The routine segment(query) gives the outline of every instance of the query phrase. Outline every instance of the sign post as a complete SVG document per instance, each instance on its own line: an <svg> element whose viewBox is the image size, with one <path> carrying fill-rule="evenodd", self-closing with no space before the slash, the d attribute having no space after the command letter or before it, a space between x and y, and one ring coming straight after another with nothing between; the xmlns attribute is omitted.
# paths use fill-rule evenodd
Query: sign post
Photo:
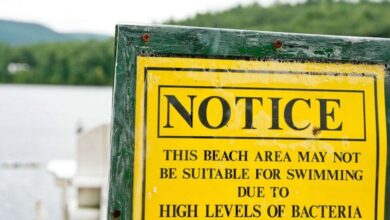
<svg viewBox="0 0 390 220"><path fill-rule="evenodd" d="M110 185L108 218L139 220L181 219L354 219L381 220L390 218L390 205L387 145L386 96L388 92L388 65L390 61L390 40L378 39L272 33L163 26L131 26L121 25L117 27L116 44L116 69L114 97Z"/></svg>

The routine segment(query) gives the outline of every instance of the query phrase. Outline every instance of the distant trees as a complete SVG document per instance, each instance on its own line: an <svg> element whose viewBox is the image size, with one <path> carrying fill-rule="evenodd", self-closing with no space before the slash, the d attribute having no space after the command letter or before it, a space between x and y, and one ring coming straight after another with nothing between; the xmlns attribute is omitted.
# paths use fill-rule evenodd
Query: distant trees
<svg viewBox="0 0 390 220"><path fill-rule="evenodd" d="M0 82L6 82L7 80L8 75L7 72L7 68L10 61L10 57L9 55L11 51L10 47L6 46L7 45L0 44Z"/></svg>
<svg viewBox="0 0 390 220"><path fill-rule="evenodd" d="M376 1L372 0L307 0L306 2L294 5L286 4L275 4L269 7L263 7L257 4L253 4L245 7L236 7L222 12L198 14L194 17L183 21L169 21L170 24L197 26L246 29L270 31L297 32L304 33L346 35L381 37L390 37L390 0Z"/></svg>
<svg viewBox="0 0 390 220"><path fill-rule="evenodd" d="M274 31L295 32L319 34L352 35L359 36L390 37L390 0L378 1L363 0L359 1L341 0L308 0L307 2L294 5L279 3L269 7L263 7L257 4L246 6L239 6L222 12L198 14L194 17L183 21L172 21L166 22L172 24L198 26L230 28ZM89 85L112 85L114 69L114 43L111 39L104 41L97 41L39 44L20 47L12 47L0 44L0 83L33 83L56 84ZM29 68L10 75L7 68L10 63L17 63L28 64Z"/></svg>
<svg viewBox="0 0 390 220"><path fill-rule="evenodd" d="M5 46L0 46L0 82L29 83L58 84L87 85L107 85L112 84L114 68L114 43L111 39L110 41L91 41L85 42L55 43L39 44L28 46L12 48ZM30 68L27 70L13 74L8 73L7 66L10 62L27 64Z"/></svg>

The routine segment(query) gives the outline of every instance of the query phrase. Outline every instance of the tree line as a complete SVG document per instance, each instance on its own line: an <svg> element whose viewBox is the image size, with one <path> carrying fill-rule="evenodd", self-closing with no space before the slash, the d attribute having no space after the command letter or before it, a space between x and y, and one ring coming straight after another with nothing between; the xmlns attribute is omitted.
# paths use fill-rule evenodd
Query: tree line
<svg viewBox="0 0 390 220"><path fill-rule="evenodd" d="M356 1L334 0L309 0L305 2L293 5L277 3L269 7L254 4L246 6L239 6L220 12L198 14L188 19L180 21L169 20L165 23L171 24L197 26L274 31L307 33L381 37L390 37L390 0L378 1L370 1L364 0ZM109 40L59 43L49 43L15 47L0 44L0 83L24 83L47 84L92 85L111 85L113 81L114 65L114 39ZM9 63L26 63L28 67L15 74L9 74Z"/></svg>
<svg viewBox="0 0 390 220"><path fill-rule="evenodd" d="M11 83L57 84L82 85L108 85L112 84L114 67L114 44L112 39L108 41L97 41L58 43L50 43L19 47L11 47L4 45L0 45L0 82ZM10 63L20 63L27 64L28 68L15 74L11 74L8 69Z"/></svg>

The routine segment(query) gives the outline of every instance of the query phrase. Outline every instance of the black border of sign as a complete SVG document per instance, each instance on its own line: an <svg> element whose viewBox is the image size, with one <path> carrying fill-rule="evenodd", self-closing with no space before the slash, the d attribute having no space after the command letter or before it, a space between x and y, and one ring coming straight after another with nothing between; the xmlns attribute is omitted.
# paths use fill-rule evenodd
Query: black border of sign
<svg viewBox="0 0 390 220"><path fill-rule="evenodd" d="M210 139L272 139L295 140L319 140L336 141L340 140L347 141L366 141L366 122L365 117L366 119L365 111L366 113L365 104L365 92L362 90L333 90L311 89L301 89L279 88L264 88L242 87L223 87L201 86L186 86L164 85L160 85L158 88L158 117L157 124L158 122L157 135L158 138L177 138ZM208 89L223 89L246 90L259 90L294 91L306 91L329 92L352 93L362 93L363 115L363 138L326 138L304 137L281 137L259 136L199 136L184 136L174 135L176 136L168 135L161 135L160 132L160 88L185 88Z"/></svg>
<svg viewBox="0 0 390 220"><path fill-rule="evenodd" d="M258 71L242 70L220 69L209 69L187 68L177 68L155 67L144 67L144 107L143 142L143 161L142 198L142 204L141 219L145 220L145 216L146 202L145 198L146 174L146 160L147 136L147 91L148 85L147 74L149 70L153 70L180 71L195 71L210 72L214 71L223 72L231 72L254 73L263 73L296 74L323 75L338 76L372 77L374 80L374 91L375 113L376 137L376 170L375 193L375 220L378 220L378 201L379 167L379 155L380 151L379 142L380 138L379 135L378 112L377 81L377 77L375 74L355 73L348 74L348 73L321 72L305 72L283 71ZM278 139L277 137L272 139Z"/></svg>

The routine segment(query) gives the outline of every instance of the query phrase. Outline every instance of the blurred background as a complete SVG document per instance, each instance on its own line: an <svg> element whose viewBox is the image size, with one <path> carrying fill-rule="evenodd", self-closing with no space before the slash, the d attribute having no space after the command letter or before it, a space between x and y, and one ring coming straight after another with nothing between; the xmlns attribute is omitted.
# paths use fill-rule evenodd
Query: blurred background
<svg viewBox="0 0 390 220"><path fill-rule="evenodd" d="M80 141L89 131L96 131L96 127L110 123L112 89L114 69L114 41L115 23L140 24L168 24L288 32L379 37L390 37L390 0L350 0L202 0L168 0L164 1L152 0L132 1L120 0L102 1L83 0L0 0L0 219L58 219L71 218L64 213L64 197L77 197L77 193L90 199L94 197L94 191L70 190L65 192L62 184L72 185L75 175L80 174L76 169L80 155L91 150ZM104 207L100 204L84 202L88 213L78 219L94 219L92 211ZM96 187L96 182L86 181L82 185Z"/></svg>

